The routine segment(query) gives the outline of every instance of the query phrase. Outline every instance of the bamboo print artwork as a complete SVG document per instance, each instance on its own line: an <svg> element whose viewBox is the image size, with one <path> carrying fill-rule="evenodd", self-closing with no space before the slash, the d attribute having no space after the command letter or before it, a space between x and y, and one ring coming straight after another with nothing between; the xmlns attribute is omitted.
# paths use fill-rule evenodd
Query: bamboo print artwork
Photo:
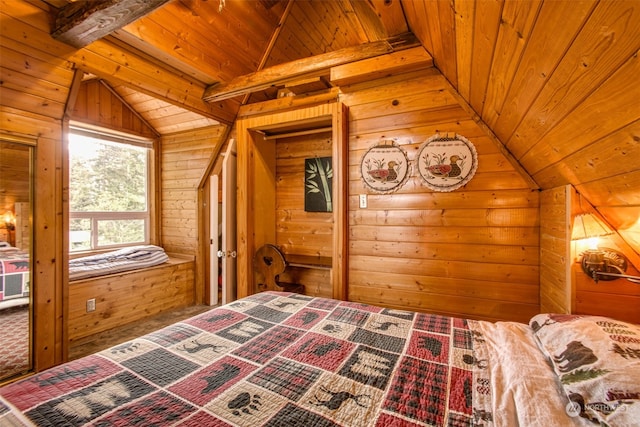
<svg viewBox="0 0 640 427"><path fill-rule="evenodd" d="M332 212L332 180L333 176L332 161L332 157L320 157L322 158L305 159L305 211L314 212Z"/></svg>

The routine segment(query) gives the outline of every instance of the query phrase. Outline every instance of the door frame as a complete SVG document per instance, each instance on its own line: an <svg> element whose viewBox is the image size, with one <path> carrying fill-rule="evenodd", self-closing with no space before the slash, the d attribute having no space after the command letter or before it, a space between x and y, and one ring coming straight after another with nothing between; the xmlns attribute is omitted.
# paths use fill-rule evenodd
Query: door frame
<svg viewBox="0 0 640 427"><path fill-rule="evenodd" d="M238 271L237 284L238 298L253 294L255 290L253 270L253 255L261 245L275 241L275 184L274 180L275 162L275 144L265 141L265 135L276 133L281 130L291 131L316 126L320 127L331 126L332 138L332 153L334 174L332 191L334 195L333 203L334 224L331 279L333 299L347 300L347 274L348 186L348 108L339 101L329 103L288 111L246 117L237 121L238 185L237 225L238 233Z"/></svg>

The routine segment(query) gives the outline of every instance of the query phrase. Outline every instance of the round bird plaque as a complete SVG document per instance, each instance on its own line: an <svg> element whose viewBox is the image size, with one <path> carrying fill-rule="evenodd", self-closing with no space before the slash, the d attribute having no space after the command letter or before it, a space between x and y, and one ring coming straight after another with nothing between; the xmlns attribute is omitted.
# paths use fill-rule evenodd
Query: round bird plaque
<svg viewBox="0 0 640 427"><path fill-rule="evenodd" d="M394 141L384 140L369 149L364 155L361 161L360 168L361 177L366 185L371 189L377 192L384 193L392 192L398 189L405 182L409 172L409 164L407 156L404 150L397 145Z"/></svg>
<svg viewBox="0 0 640 427"><path fill-rule="evenodd" d="M478 164L477 153L473 144L463 136L457 134L452 136L436 134L425 141L420 148L417 156L418 170L427 187L433 190L443 192L453 191L469 182L476 172Z"/></svg>

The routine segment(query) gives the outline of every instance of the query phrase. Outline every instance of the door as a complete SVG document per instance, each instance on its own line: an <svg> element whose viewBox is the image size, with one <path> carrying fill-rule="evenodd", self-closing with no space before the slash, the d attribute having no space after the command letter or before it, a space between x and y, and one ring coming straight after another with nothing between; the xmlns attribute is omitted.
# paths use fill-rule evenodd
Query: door
<svg viewBox="0 0 640 427"><path fill-rule="evenodd" d="M210 292L209 305L215 305L219 304L219 278L221 274L221 265L219 261L218 253L221 249L221 241L220 237L221 227L221 220L220 209L218 200L219 178L217 174L211 176L209 181L210 195L210 254L209 258L210 262L210 273L209 288Z"/></svg>
<svg viewBox="0 0 640 427"><path fill-rule="evenodd" d="M222 260L222 305L237 299L236 273L236 257L237 253L236 230L236 187L237 155L235 139L231 139L224 157L222 169L222 247L218 253Z"/></svg>

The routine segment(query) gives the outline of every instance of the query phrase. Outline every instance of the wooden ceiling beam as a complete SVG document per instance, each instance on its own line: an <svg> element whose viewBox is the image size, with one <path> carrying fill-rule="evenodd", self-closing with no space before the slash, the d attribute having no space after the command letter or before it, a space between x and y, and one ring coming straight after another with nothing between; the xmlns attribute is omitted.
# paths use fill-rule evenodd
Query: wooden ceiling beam
<svg viewBox="0 0 640 427"><path fill-rule="evenodd" d="M350 0L349 4L367 36L369 41L376 41L408 32L409 30L400 1L386 0Z"/></svg>
<svg viewBox="0 0 640 427"><path fill-rule="evenodd" d="M285 24L287 19L290 15L294 0L286 0L288 1L284 11L270 39L266 49L261 58L257 71L261 71L264 67L270 56L276 43ZM245 93L241 103L241 105L246 105L249 100L251 93Z"/></svg>
<svg viewBox="0 0 640 427"><path fill-rule="evenodd" d="M368 2L361 0L349 0L344 2L339 2L339 5L345 9L345 15L356 22L354 24L354 28L359 29L361 28L368 42L383 40L389 37L389 34L386 30L380 18L376 13L372 6Z"/></svg>
<svg viewBox="0 0 640 427"><path fill-rule="evenodd" d="M69 58L79 68L114 84L121 84L145 94L225 124L232 124L240 106L239 100L226 100L214 103L204 102L201 97L206 86L173 69L170 69L159 62L139 51L131 49L112 37L108 36L95 42L88 46L73 53Z"/></svg>
<svg viewBox="0 0 640 427"><path fill-rule="evenodd" d="M77 48L81 48L117 30L146 15L165 4L169 0L103 0L99 1L81 1L70 3L58 11L55 21L55 27L51 35L55 39Z"/></svg>
<svg viewBox="0 0 640 427"><path fill-rule="evenodd" d="M232 98L241 95L283 85L291 81L309 77L328 76L332 67L382 55L420 45L418 41L413 34L407 33L400 36L347 48L274 66L246 75L237 77L228 83L219 83L208 86L205 90L203 100L210 102Z"/></svg>

